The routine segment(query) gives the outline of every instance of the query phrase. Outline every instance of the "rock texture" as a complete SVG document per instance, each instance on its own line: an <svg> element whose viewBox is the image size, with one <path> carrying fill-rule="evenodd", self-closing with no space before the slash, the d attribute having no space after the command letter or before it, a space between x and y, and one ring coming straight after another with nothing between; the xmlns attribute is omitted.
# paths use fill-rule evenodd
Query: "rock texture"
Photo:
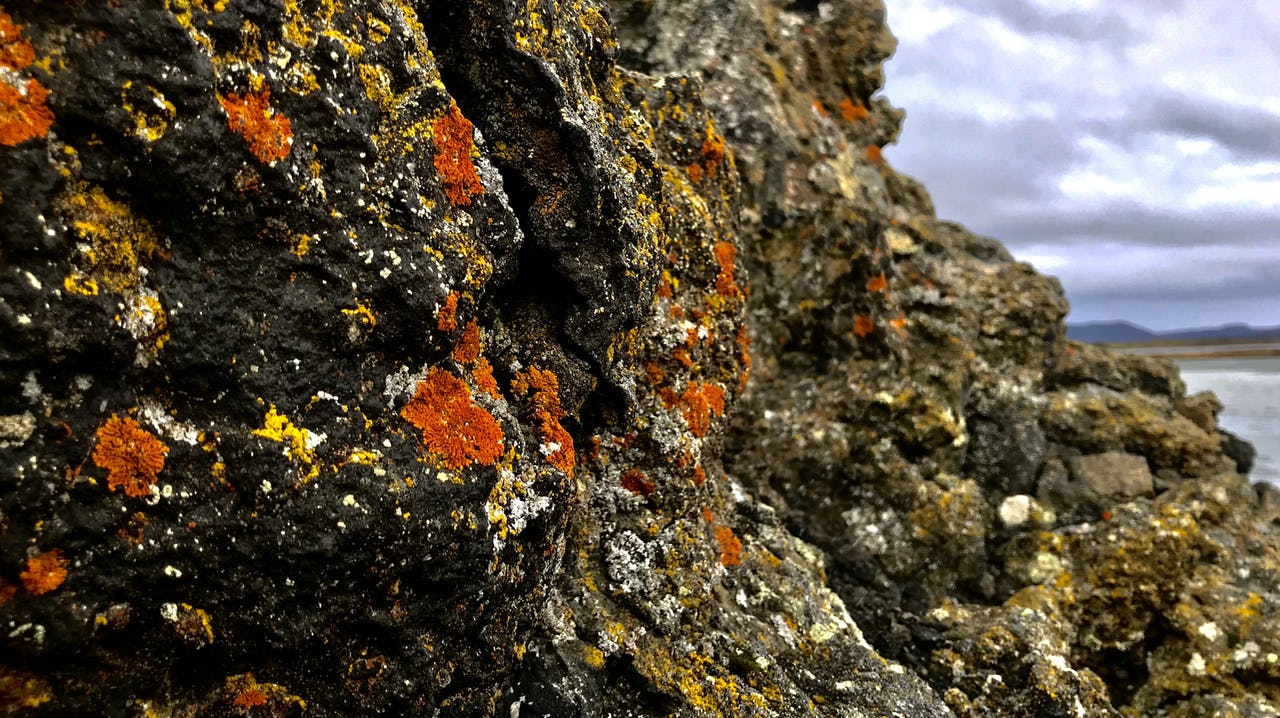
<svg viewBox="0 0 1280 718"><path fill-rule="evenodd" d="M942 716L1273 715L1280 705L1280 576L1276 550L1280 495L1246 480L1248 447L1216 429L1217 400L1187 396L1173 366L1065 341L1062 290L989 240L937 219L924 189L883 161L903 116L877 93L893 42L879 1L320 0L9 3L0 12L0 711L10 715Z"/></svg>

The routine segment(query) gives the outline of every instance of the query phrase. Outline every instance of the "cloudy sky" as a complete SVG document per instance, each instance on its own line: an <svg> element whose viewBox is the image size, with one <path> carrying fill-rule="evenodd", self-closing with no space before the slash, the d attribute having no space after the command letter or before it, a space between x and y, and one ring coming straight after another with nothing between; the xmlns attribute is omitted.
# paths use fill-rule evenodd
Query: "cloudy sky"
<svg viewBox="0 0 1280 718"><path fill-rule="evenodd" d="M1003 241L1018 257L1061 279L1072 305L1071 322L1123 318L1157 330L1244 321L1258 325L1280 325L1280 0L887 0L890 27L900 41L896 56L886 65L888 98L908 114L898 145L885 152L895 166L925 182L941 216Z"/></svg>

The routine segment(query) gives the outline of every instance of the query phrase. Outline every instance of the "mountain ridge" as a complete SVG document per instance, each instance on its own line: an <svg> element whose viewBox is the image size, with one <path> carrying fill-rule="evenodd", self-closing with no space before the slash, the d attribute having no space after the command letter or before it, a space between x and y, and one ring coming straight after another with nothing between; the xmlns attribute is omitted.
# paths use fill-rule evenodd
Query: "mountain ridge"
<svg viewBox="0 0 1280 718"><path fill-rule="evenodd" d="M1214 339L1227 340L1280 338L1280 326L1258 327L1244 323L1230 323L1212 327L1201 327L1162 331L1154 331L1125 320L1112 320L1075 323L1067 323L1067 335L1069 339L1092 343L1116 343L1182 340L1197 340Z"/></svg>

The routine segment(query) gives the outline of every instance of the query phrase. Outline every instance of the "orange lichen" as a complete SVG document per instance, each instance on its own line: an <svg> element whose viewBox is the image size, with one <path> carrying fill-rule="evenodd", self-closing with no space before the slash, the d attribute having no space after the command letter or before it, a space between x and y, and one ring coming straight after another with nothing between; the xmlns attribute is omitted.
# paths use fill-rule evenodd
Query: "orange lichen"
<svg viewBox="0 0 1280 718"><path fill-rule="evenodd" d="M48 95L47 91L37 80L31 79L25 83L25 90L20 90L0 80L0 144L12 147L31 139L46 136L54 116L45 103Z"/></svg>
<svg viewBox="0 0 1280 718"><path fill-rule="evenodd" d="M655 484L647 478L646 474L639 469L632 469L623 473L620 479L620 483L623 488L637 495L648 496L654 492L655 488Z"/></svg>
<svg viewBox="0 0 1280 718"><path fill-rule="evenodd" d="M722 296L728 297L740 295L740 290L734 280L734 262L736 254L736 247L731 242L721 241L714 246L714 251L719 268L719 272L716 279L716 290Z"/></svg>
<svg viewBox="0 0 1280 718"><path fill-rule="evenodd" d="M35 61L35 49L22 38L21 27L14 23L9 15L0 8L0 70L9 71L0 74L0 145L13 147L28 140L46 136L54 118L47 105L48 91L37 80L28 78L23 82L15 74L28 68Z"/></svg>
<svg viewBox="0 0 1280 718"><path fill-rule="evenodd" d="M19 574L19 578L25 589L35 595L41 595L57 589L66 579L68 561L62 557L61 549L54 549L28 559L27 569Z"/></svg>
<svg viewBox="0 0 1280 718"><path fill-rule="evenodd" d="M22 70L33 64L35 57L34 48L24 40L21 34L21 26L14 23L9 15L0 8L0 68L5 68L13 70Z"/></svg>
<svg viewBox="0 0 1280 718"><path fill-rule="evenodd" d="M480 334L476 320L473 318L464 329L462 336L452 352L452 357L460 364L467 365L476 361L481 351Z"/></svg>
<svg viewBox="0 0 1280 718"><path fill-rule="evenodd" d="M3 579L0 579L0 605L3 605L13 598L17 590L17 586L8 582Z"/></svg>
<svg viewBox="0 0 1280 718"><path fill-rule="evenodd" d="M695 437L704 437L709 430L711 415L722 416L724 412L724 391L721 387L711 384L690 382L677 400L681 407L681 412Z"/></svg>
<svg viewBox="0 0 1280 718"><path fill-rule="evenodd" d="M853 102L848 98L844 98L838 105L842 115L846 121L852 122L856 120L866 120L869 116L869 111L865 106Z"/></svg>
<svg viewBox="0 0 1280 718"><path fill-rule="evenodd" d="M496 380L493 375L492 367L487 358L481 356L476 360L472 370L472 378L477 388L495 399L500 398L499 387Z"/></svg>
<svg viewBox="0 0 1280 718"><path fill-rule="evenodd" d="M741 556L742 544L729 527L721 525L716 527L716 539L721 549L720 563L725 566L741 565Z"/></svg>
<svg viewBox="0 0 1280 718"><path fill-rule="evenodd" d="M270 704L279 709L281 714L295 714L294 706L304 712L307 706L306 701L291 693L283 685L257 681L253 673L246 673L226 677L225 682L225 692L232 697L231 701L233 705L239 708L249 709Z"/></svg>
<svg viewBox="0 0 1280 718"><path fill-rule="evenodd" d="M705 521L709 523L714 523L714 515L711 510L707 507L701 507L700 512Z"/></svg>
<svg viewBox="0 0 1280 718"><path fill-rule="evenodd" d="M869 317L865 315L856 315L854 321L853 330L854 334L861 338L865 337L873 332L875 326L873 320Z"/></svg>
<svg viewBox="0 0 1280 718"><path fill-rule="evenodd" d="M471 204L471 197L484 194L484 188L471 157L474 149L473 126L462 114L456 104L451 102L449 111L432 123L436 152L433 164L443 180L446 194L452 204L465 206Z"/></svg>
<svg viewBox="0 0 1280 718"><path fill-rule="evenodd" d="M871 292L884 292L888 286L888 281L885 274L882 271L882 273L869 279L865 285L867 290Z"/></svg>
<svg viewBox="0 0 1280 718"><path fill-rule="evenodd" d="M739 377L739 393L745 390L747 384L752 370L752 359L750 353L750 349L751 341L748 335L745 323L740 328L737 335L736 342L740 350L740 359L743 366L743 370Z"/></svg>
<svg viewBox="0 0 1280 718"><path fill-rule="evenodd" d="M898 317L891 320L889 322L890 327L901 337L905 337L907 333L905 329L906 320L905 315L900 314Z"/></svg>
<svg viewBox="0 0 1280 718"><path fill-rule="evenodd" d="M240 692L233 701L233 705L240 707L251 708L266 705L268 701L266 694L256 687L252 687Z"/></svg>
<svg viewBox="0 0 1280 718"><path fill-rule="evenodd" d="M714 133L709 131L707 139L705 139L702 145L702 153L706 163L707 171L709 176L714 176L715 167L725 159L726 153L725 145L722 137Z"/></svg>
<svg viewBox="0 0 1280 718"><path fill-rule="evenodd" d="M260 91L243 94L230 93L224 97L219 96L219 101L226 113L229 128L245 140L252 154L261 162L269 164L284 158L290 153L293 139L290 119L270 106L270 87L263 86Z"/></svg>
<svg viewBox="0 0 1280 718"><path fill-rule="evenodd" d="M712 126L709 122L700 149L701 159L690 164L685 168L691 180L696 183L705 178L714 178L719 165L725 160L726 154L725 144L722 137L715 132Z"/></svg>
<svg viewBox="0 0 1280 718"><path fill-rule="evenodd" d="M707 477L705 471L701 465L695 466L693 480L695 485L700 486L706 482Z"/></svg>
<svg viewBox="0 0 1280 718"><path fill-rule="evenodd" d="M538 420L543 444L542 449L549 462L569 476L573 476L576 457L572 438L559 421L567 415L560 405L558 379L553 372L530 367L528 371L517 374L510 384L515 396L522 396L532 391L534 408L534 418Z"/></svg>
<svg viewBox="0 0 1280 718"><path fill-rule="evenodd" d="M677 347L673 352L673 357L679 362L687 368L693 368L694 364L693 360L688 350L683 347Z"/></svg>
<svg viewBox="0 0 1280 718"><path fill-rule="evenodd" d="M456 290L450 292L437 315L437 327L440 331L447 332L451 332L457 328L457 319L456 315L459 298L459 294Z"/></svg>
<svg viewBox="0 0 1280 718"><path fill-rule="evenodd" d="M814 111L822 117L825 118L829 117L829 113L821 100L815 99L812 104Z"/></svg>
<svg viewBox="0 0 1280 718"><path fill-rule="evenodd" d="M148 496L158 474L163 468L169 448L153 435L146 431L132 418L113 415L96 431L97 443L92 454L93 461L100 467L108 471L107 483L111 492L122 486L126 495L138 498Z"/></svg>
<svg viewBox="0 0 1280 718"><path fill-rule="evenodd" d="M661 367L655 362L650 361L646 366L646 377L650 384L657 386L661 384L665 378L665 373Z"/></svg>
<svg viewBox="0 0 1280 718"><path fill-rule="evenodd" d="M869 161L873 164L880 165L885 162L882 150L879 146L873 145L868 145L866 148L866 155Z"/></svg>
<svg viewBox="0 0 1280 718"><path fill-rule="evenodd" d="M447 372L433 367L418 385L414 397L401 409L401 416L422 431L424 444L429 451L440 457L446 467L452 470L462 469L474 463L493 465L501 454L504 435L500 426L490 413L473 402L471 392L463 382Z"/></svg>

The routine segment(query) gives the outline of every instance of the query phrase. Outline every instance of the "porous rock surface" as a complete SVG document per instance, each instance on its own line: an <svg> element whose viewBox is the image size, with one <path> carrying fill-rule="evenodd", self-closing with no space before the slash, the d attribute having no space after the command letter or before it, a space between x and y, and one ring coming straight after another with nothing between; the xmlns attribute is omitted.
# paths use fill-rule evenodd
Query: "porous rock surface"
<svg viewBox="0 0 1280 718"><path fill-rule="evenodd" d="M6 3L0 14L0 709L7 715L838 716L1266 716L1280 707L1279 498L1236 473L1247 450L1215 428L1216 399L1188 396L1172 365L1065 341L1062 290L989 240L936 218L925 190L883 161L904 117L881 96L881 63L895 47L879 1L416 0L121 0L111 3Z"/></svg>

